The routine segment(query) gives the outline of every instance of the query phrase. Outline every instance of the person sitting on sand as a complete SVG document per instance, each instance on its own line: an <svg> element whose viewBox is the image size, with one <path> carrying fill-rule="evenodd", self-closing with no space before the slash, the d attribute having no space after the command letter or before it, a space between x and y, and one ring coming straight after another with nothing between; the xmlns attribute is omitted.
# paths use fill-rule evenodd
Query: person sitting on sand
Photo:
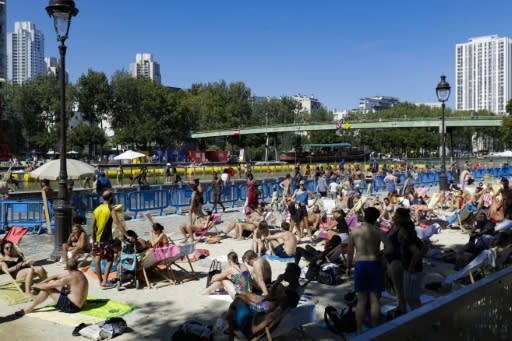
<svg viewBox="0 0 512 341"><path fill-rule="evenodd" d="M265 238L270 244L272 250L271 251L272 254L282 258L294 257L295 253L297 244L297 239L295 235L290 231L290 224L287 222L282 222L281 227L283 231L269 236Z"/></svg>
<svg viewBox="0 0 512 341"><path fill-rule="evenodd" d="M264 238L269 236L270 234L269 228L267 222L263 221L258 224L257 228L253 231L253 239L251 248L255 253L259 254L263 254L265 251L266 247L264 242ZM239 234L242 235L242 231L240 231Z"/></svg>
<svg viewBox="0 0 512 341"><path fill-rule="evenodd" d="M28 306L23 309L16 312L14 316L20 317L33 311L35 307L44 302L50 296L56 303L55 308L59 311L66 313L75 313L80 311L83 307L86 301L88 293L88 281L84 274L78 270L78 264L75 259L69 258L66 265L67 272L52 276L39 283L32 286L41 291Z"/></svg>
<svg viewBox="0 0 512 341"><path fill-rule="evenodd" d="M71 233L66 243L62 243L62 257L61 264L67 264L68 257L73 258L77 257L80 254L89 252L89 245L87 236L85 232L80 224L73 224Z"/></svg>
<svg viewBox="0 0 512 341"><path fill-rule="evenodd" d="M262 257L257 255L253 250L247 250L244 254L242 258L243 262L247 264L252 267L251 273L252 277L252 284L253 292L261 292L261 295L264 296L268 295L268 290L267 286L270 286L271 282L272 275L272 271L271 267L269 263L266 259Z"/></svg>
<svg viewBox="0 0 512 341"><path fill-rule="evenodd" d="M200 221L196 222L196 224L183 224L179 225L179 229L182 234L184 238L184 242L188 242L190 239L190 242L195 242L194 235L198 236L202 236L208 232L215 224L213 218L212 211L207 211L206 217Z"/></svg>
<svg viewBox="0 0 512 341"><path fill-rule="evenodd" d="M244 218L239 218L231 222L223 233L227 235L233 230L235 230L235 234L234 239L241 240L244 236L249 236L253 232L256 227L256 224L264 220L263 213L260 207L248 215Z"/></svg>
<svg viewBox="0 0 512 341"><path fill-rule="evenodd" d="M32 282L34 277L38 277L42 280L46 279L47 273L43 267L39 266L33 266L31 262L25 259L21 256L17 254L14 248L14 244L10 241L3 241L0 249L2 256L0 259L0 268L4 273L8 273L17 281L25 281L25 292L27 296L31 296Z"/></svg>
<svg viewBox="0 0 512 341"><path fill-rule="evenodd" d="M242 292L251 292L251 276L250 272L245 264L239 262L237 253L232 251L227 256L229 266L220 273L215 275L212 277L210 286L202 294L210 294L222 289L226 290L233 300L236 295Z"/></svg>

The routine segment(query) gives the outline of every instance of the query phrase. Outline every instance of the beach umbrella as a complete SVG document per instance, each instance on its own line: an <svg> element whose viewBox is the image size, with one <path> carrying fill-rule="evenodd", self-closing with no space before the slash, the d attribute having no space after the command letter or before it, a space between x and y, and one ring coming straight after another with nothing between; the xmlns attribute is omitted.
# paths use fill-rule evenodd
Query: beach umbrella
<svg viewBox="0 0 512 341"><path fill-rule="evenodd" d="M94 175L95 171L94 167L84 162L78 160L72 159L66 159L67 169L67 173L68 179L78 179L85 176L90 175ZM30 173L32 177L43 179L54 180L58 179L60 174L60 159L47 162Z"/></svg>
<svg viewBox="0 0 512 341"><path fill-rule="evenodd" d="M132 150L128 150L115 157L114 156L114 160L131 160L142 157L145 157L145 155L141 153Z"/></svg>

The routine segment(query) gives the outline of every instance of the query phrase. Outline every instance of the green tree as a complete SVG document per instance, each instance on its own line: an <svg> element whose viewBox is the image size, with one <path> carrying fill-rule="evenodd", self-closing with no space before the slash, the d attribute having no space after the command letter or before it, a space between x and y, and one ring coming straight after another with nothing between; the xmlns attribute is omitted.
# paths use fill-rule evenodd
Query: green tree
<svg viewBox="0 0 512 341"><path fill-rule="evenodd" d="M105 133L103 129L96 125L90 125L86 123L81 123L73 129L69 135L69 145L74 149L78 149L81 153L86 146L95 145L102 147L106 144L107 140Z"/></svg>
<svg viewBox="0 0 512 341"><path fill-rule="evenodd" d="M512 99L510 99L507 104L506 107L506 112L510 115L512 115Z"/></svg>
<svg viewBox="0 0 512 341"><path fill-rule="evenodd" d="M502 136L502 140L509 149L512 145L512 116L508 116L503 118L502 125L500 129Z"/></svg>

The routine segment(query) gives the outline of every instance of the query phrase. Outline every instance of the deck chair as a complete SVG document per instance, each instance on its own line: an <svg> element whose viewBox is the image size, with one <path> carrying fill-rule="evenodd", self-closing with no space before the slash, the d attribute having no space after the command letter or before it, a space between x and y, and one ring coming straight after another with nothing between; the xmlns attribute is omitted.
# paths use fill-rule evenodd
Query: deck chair
<svg viewBox="0 0 512 341"><path fill-rule="evenodd" d="M332 213L332 211L335 207L335 200L333 199L322 198L322 206L323 212L324 210L327 215L331 215Z"/></svg>
<svg viewBox="0 0 512 341"><path fill-rule="evenodd" d="M315 304L305 304L289 310L280 318L276 319L272 324L266 327L264 331L250 339L252 341L256 341L262 339L271 341L275 338L289 335L294 330L298 330L304 338L314 339L307 335L303 328L304 325L313 323L317 320ZM249 340L239 331L235 331L235 335L241 340Z"/></svg>
<svg viewBox="0 0 512 341"><path fill-rule="evenodd" d="M458 272L445 278L445 283L450 284L457 280L468 275L472 284L475 282L473 272L478 269L482 269L483 267L488 265L492 267L496 267L496 249L487 249L483 251L475 258L462 269Z"/></svg>
<svg viewBox="0 0 512 341"><path fill-rule="evenodd" d="M177 255L179 255L180 251L178 247L172 244L166 247L151 249L146 253L144 258L141 261L141 268L147 287L151 289L156 287L157 283L151 282L149 279L148 273L151 271L161 276L163 280L168 282L171 284L175 284L175 281L171 275L169 271L169 263L171 259Z"/></svg>
<svg viewBox="0 0 512 341"><path fill-rule="evenodd" d="M22 239L29 230L27 227L12 226L4 237L2 241L9 241L13 243L15 250L16 254L21 257L24 257L24 255L20 245ZM16 280L9 272L2 268L1 270L10 278L6 283L1 283L1 285L8 283L14 284L17 289L23 294L25 294L21 288Z"/></svg>

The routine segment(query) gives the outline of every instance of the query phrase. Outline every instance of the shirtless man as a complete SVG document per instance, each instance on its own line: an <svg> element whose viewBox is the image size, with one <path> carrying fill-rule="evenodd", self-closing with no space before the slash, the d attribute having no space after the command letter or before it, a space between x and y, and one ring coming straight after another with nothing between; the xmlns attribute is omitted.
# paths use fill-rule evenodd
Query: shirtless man
<svg viewBox="0 0 512 341"><path fill-rule="evenodd" d="M308 227L312 227L312 230L317 230L321 222L321 212L319 206L315 203L312 207L312 211L307 217Z"/></svg>
<svg viewBox="0 0 512 341"><path fill-rule="evenodd" d="M290 224L286 222L282 222L281 227L283 231L267 237L266 238L270 243L272 250L272 254L273 254L281 258L293 257L295 254L297 244L297 240L295 236L290 230Z"/></svg>
<svg viewBox="0 0 512 341"><path fill-rule="evenodd" d="M374 207L369 207L364 210L364 222L359 228L353 229L350 233L348 249L348 274L350 275L350 266L354 257L354 251L356 251L354 277L354 284L358 299L356 309L356 313L357 333L361 335L364 316L366 312L368 297L370 298L372 324L372 328L378 325L380 310L380 296L382 291L384 291L384 269L379 255L381 242L384 244L384 253L390 252L392 248L391 244L385 233L378 228L375 224L380 214L379 210Z"/></svg>
<svg viewBox="0 0 512 341"><path fill-rule="evenodd" d="M258 256L253 250L249 250L244 253L242 260L252 267L251 273L253 282L253 287L262 292L262 296L268 296L268 288L267 286L271 284L272 271L269 262L264 258Z"/></svg>
<svg viewBox="0 0 512 341"><path fill-rule="evenodd" d="M75 313L81 310L87 298L88 290L88 282L84 274L78 269L76 260L70 258L67 262L67 272L49 277L45 280L37 284L32 287L41 290L31 303L25 308L16 312L14 316L20 317L33 311L36 306L44 302L50 296L56 303L56 309L65 313Z"/></svg>

